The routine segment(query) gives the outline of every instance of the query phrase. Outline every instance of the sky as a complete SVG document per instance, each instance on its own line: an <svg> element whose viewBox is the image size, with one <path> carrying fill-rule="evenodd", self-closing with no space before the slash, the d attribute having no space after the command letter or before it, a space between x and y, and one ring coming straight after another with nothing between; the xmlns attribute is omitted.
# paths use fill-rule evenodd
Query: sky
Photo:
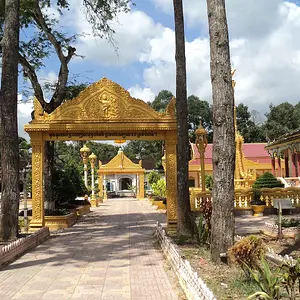
<svg viewBox="0 0 300 300"><path fill-rule="evenodd" d="M71 78L75 78L80 82L96 82L105 76L128 89L132 96L147 101L152 101L163 88L175 92L175 42L172 0L137 0L129 13L121 13L112 24L115 31L114 37L117 48L117 53L108 41L95 37L89 24L85 21L82 0L70 0L71 8L66 14L60 16L54 11L50 11L58 16L65 32L86 33L75 42L76 53L84 58L76 57L69 64ZM227 0L226 4L229 32L232 67L237 69L234 79L236 80L235 96L236 104L243 103L248 106L250 111L257 110L262 117L271 103L275 105L286 101L296 105L300 100L300 1L260 0ZM209 63L209 42L206 0L183 0L184 8L186 43L187 76L188 96L193 94L212 103ZM55 81L59 67L58 61L54 55L46 61L45 66L38 74L41 81ZM31 119L32 103L19 103L19 134L24 136L23 126Z"/></svg>

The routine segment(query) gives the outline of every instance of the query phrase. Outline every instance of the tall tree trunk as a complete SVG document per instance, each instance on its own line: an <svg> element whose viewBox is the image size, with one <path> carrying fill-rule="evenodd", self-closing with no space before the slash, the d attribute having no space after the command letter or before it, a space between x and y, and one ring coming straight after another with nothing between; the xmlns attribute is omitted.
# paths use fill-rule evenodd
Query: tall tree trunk
<svg viewBox="0 0 300 300"><path fill-rule="evenodd" d="M5 0L5 7L4 35L1 43L2 49L2 69L0 106L1 114L1 129L0 127L1 153L2 190L0 210L0 240L7 241L15 239L18 234L18 214L20 193L19 190L19 156L18 137L17 114L18 78L19 24L19 0Z"/></svg>
<svg viewBox="0 0 300 300"><path fill-rule="evenodd" d="M234 207L234 181L235 159L235 143L234 120L234 93L232 85L232 81L230 57L228 31L225 6L225 0L207 0L210 42L210 59L212 91L213 101L213 188L212 195L213 199L212 203L213 209L212 214L211 253L213 261L218 262L221 260L220 253L225 253L232 246L234 239L234 217L233 213Z"/></svg>
<svg viewBox="0 0 300 300"><path fill-rule="evenodd" d="M51 210L55 208L55 204L53 196L52 187L53 176L54 168L54 143L53 141L49 141L45 143L45 147L44 166L44 189L45 205L45 209L47 209Z"/></svg>
<svg viewBox="0 0 300 300"><path fill-rule="evenodd" d="M188 139L188 113L187 98L186 75L185 41L184 26L184 22L182 0L173 0L174 11L176 52L175 54L176 64L176 107L177 127L178 135L177 158L177 213L178 217L177 232L184 235L193 233L193 221L190 215L190 204L189 200L188 177L189 142Z"/></svg>

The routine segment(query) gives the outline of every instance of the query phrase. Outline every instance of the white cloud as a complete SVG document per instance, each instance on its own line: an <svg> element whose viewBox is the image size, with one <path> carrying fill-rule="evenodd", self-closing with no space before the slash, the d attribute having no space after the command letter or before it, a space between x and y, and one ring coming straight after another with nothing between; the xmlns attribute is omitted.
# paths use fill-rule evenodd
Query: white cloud
<svg viewBox="0 0 300 300"><path fill-rule="evenodd" d="M155 95L151 90L150 88L141 88L140 86L136 85L132 87L128 89L128 90L132 97L143 100L146 102L151 102L154 100L155 96Z"/></svg>
<svg viewBox="0 0 300 300"><path fill-rule="evenodd" d="M296 38L300 29L300 8L295 4L278 0L260 0L256 1L240 0L228 0L226 3L230 37L231 54L233 67L238 69L235 77L236 83L236 99L237 103L243 102L251 108L265 113L270 103L278 104L284 101L299 102L300 86L297 81L300 76L300 40ZM118 48L118 56L106 40L102 40L92 35L91 27L85 20L80 5L82 0L76 0L79 5L64 17L65 25L73 28L78 32L86 32L91 34L80 38L77 47L77 53L86 56L85 60L91 61L96 65L121 66L139 62L143 64L143 82L129 89L134 96L146 100L150 99L162 89L168 89L175 93L175 74L174 33L172 29L164 27L159 23L155 23L146 13L135 9L128 14L120 14L117 21L112 24L116 32L115 38ZM184 0L185 19L188 25L187 34L191 27L199 31L199 37L186 42L187 71L188 79L188 94L194 94L203 99L211 101L211 93L209 57L209 42L207 34L207 16L205 0ZM172 0L152 0L161 10L173 14Z"/></svg>
<svg viewBox="0 0 300 300"><path fill-rule="evenodd" d="M28 141L29 137L28 135L24 130L24 125L29 123L28 122L31 120L31 113L33 110L33 103L31 102L24 102L18 104L18 131L20 136L25 137Z"/></svg>
<svg viewBox="0 0 300 300"><path fill-rule="evenodd" d="M78 38L77 46L75 45L77 54L81 55L85 57L85 61L89 60L95 62L96 64L120 66L129 64L139 60L139 56L149 48L149 41L163 30L163 28L159 23L155 23L144 11L134 10L128 13L120 13L116 19L110 23L115 32L113 36L113 41L114 45L106 40L94 35L91 25L86 20L84 10L80 4L82 1L75 0L78 2L78 6L64 16L64 24L68 26L77 32L85 34Z"/></svg>
<svg viewBox="0 0 300 300"><path fill-rule="evenodd" d="M239 1L233 0L228 2L229 20L235 12L237 19L231 26L231 54L233 67L238 69L235 78L237 82L236 89L236 103L244 102L251 110L255 109L263 113L268 110L269 103L278 104L285 101L296 103L300 100L300 87L298 83L300 76L300 40L296 38L300 29L300 8L295 4L285 2L264 0L258 1ZM174 31L166 28L161 35L153 38L149 43L151 47L150 51L141 55L142 61L148 62L149 66L144 71L144 85L149 88L156 94L163 89L168 89L175 93ZM211 91L209 61L209 42L208 37L199 38L186 42L186 50L188 85L188 94L195 94L203 99L211 101ZM166 9L170 1L157 1L164 4ZM231 8L234 3L239 10L234 12ZM194 0L188 1L184 2L191 4ZM191 12L186 12L189 18ZM243 10L241 2L245 4ZM270 4L266 10L266 3Z"/></svg>

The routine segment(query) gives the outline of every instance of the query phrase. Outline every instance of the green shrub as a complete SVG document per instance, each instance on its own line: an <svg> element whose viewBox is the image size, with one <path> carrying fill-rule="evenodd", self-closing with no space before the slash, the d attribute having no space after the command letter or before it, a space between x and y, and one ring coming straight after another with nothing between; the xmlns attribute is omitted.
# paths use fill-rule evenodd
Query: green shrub
<svg viewBox="0 0 300 300"><path fill-rule="evenodd" d="M80 171L75 168L77 167L71 164L70 165L66 165L64 170L59 169L54 171L52 182L53 199L54 199L56 205L63 203L69 203L73 201L77 196L83 195L87 192L82 179Z"/></svg>
<svg viewBox="0 0 300 300"><path fill-rule="evenodd" d="M152 184L156 183L160 180L160 176L159 173L153 170L154 171L151 171L148 175L148 181L151 186L152 186Z"/></svg>
<svg viewBox="0 0 300 300"><path fill-rule="evenodd" d="M212 190L213 186L213 177L210 175L205 175L205 183L206 189L211 190Z"/></svg>
<svg viewBox="0 0 300 300"><path fill-rule="evenodd" d="M261 200L262 191L261 193L260 189L253 189L253 193L252 198L251 205L266 205L266 202L263 200Z"/></svg>
<svg viewBox="0 0 300 300"><path fill-rule="evenodd" d="M268 262L267 262L263 256L262 256L259 264L256 269L252 269L248 267L251 277L261 290L249 296L247 299L268 299L273 300L281 298L280 285L282 281L282 277L280 275L280 269L275 267L272 268Z"/></svg>
<svg viewBox="0 0 300 300"><path fill-rule="evenodd" d="M300 226L300 218L296 219L294 218L287 219L289 218L283 218L282 217L281 226L286 228L287 227L295 227ZM276 220L276 224L278 225L278 220Z"/></svg>
<svg viewBox="0 0 300 300"><path fill-rule="evenodd" d="M267 172L262 175L262 176L258 178L252 186L252 188L256 189L263 188L271 188L280 187L284 187L284 184L283 184L272 174L268 172Z"/></svg>
<svg viewBox="0 0 300 300"><path fill-rule="evenodd" d="M152 187L153 192L155 196L164 197L166 197L166 183L164 179L160 179L156 182L158 183L153 183L151 187Z"/></svg>

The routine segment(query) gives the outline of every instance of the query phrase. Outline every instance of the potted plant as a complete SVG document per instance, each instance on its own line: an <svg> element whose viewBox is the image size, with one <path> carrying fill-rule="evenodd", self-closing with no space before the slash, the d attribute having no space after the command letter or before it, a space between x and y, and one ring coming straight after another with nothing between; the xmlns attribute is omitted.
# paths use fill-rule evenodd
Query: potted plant
<svg viewBox="0 0 300 300"><path fill-rule="evenodd" d="M263 216L263 213L266 206L266 202L263 200L261 200L261 198L262 192L258 189L253 189L253 194L251 204L251 208L253 209L254 213L253 217L254 216Z"/></svg>

